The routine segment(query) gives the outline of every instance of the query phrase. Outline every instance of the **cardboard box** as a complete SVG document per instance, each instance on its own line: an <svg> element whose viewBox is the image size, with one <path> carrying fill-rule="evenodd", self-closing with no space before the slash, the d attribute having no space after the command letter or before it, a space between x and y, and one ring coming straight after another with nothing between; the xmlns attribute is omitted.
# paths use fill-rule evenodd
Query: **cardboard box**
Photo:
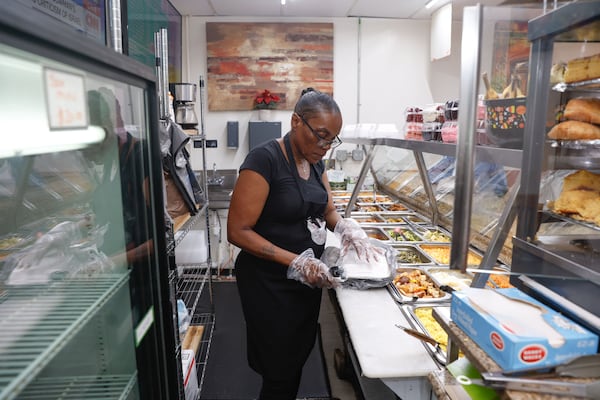
<svg viewBox="0 0 600 400"><path fill-rule="evenodd" d="M197 396L198 390L198 380L196 368L195 357L193 350L182 350L181 354L182 364L182 369L185 392L185 400L195 400Z"/></svg>
<svg viewBox="0 0 600 400"><path fill-rule="evenodd" d="M516 288L492 290L470 288L453 292L451 304L451 319L504 370L508 372L539 368L546 368L561 364L577 356L596 353L598 349L598 336L567 318L544 305Z"/></svg>

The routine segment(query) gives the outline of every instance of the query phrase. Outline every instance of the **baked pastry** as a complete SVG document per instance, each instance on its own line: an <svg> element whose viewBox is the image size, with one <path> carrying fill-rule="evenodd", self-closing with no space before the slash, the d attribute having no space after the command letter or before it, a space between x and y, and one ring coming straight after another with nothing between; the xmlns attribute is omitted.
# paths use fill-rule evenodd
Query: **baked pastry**
<svg viewBox="0 0 600 400"><path fill-rule="evenodd" d="M600 174L593 173L585 170L581 170L571 174L564 178L562 190L560 196L552 203L551 208L556 212L570 217L579 220L600 225Z"/></svg>
<svg viewBox="0 0 600 400"><path fill-rule="evenodd" d="M568 120L557 124L549 131L548 136L551 139L578 140L589 140L600 139L600 127L586 122Z"/></svg>
<svg viewBox="0 0 600 400"><path fill-rule="evenodd" d="M564 178L562 190L563 192L575 190L583 190L600 192L600 175L586 170L580 170L570 174Z"/></svg>
<svg viewBox="0 0 600 400"><path fill-rule="evenodd" d="M574 120L596 124L600 124L600 98L574 98L569 100L564 111L564 117L569 120Z"/></svg>
<svg viewBox="0 0 600 400"><path fill-rule="evenodd" d="M557 63L553 65L551 69L550 82L552 84L554 84L564 82L564 76L566 67L566 63L562 62Z"/></svg>
<svg viewBox="0 0 600 400"><path fill-rule="evenodd" d="M592 190L579 189L577 190L572 190L562 191L558 199L555 200L553 208L555 212L568 215L575 214L580 214L587 202L600 197L600 193Z"/></svg>
<svg viewBox="0 0 600 400"><path fill-rule="evenodd" d="M600 53L592 56L574 59L568 62L567 65L564 77L564 82L570 83L588 80L600 77Z"/></svg>

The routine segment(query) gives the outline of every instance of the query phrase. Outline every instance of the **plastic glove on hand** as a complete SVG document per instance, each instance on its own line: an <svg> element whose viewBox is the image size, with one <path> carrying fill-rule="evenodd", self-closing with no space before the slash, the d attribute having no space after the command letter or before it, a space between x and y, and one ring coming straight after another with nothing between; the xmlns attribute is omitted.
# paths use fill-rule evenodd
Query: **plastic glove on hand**
<svg viewBox="0 0 600 400"><path fill-rule="evenodd" d="M287 274L288 279L294 279L312 288L316 287L323 288L333 288L338 286L339 284L329 271L329 267L324 263L315 257L312 249L307 249L293 260L288 267Z"/></svg>
<svg viewBox="0 0 600 400"><path fill-rule="evenodd" d="M385 251L381 248L372 245L368 236L356 221L350 218L346 218L340 220L336 225L333 232L339 237L341 244L340 258L344 258L349 253L353 251L355 252L358 259L368 262L371 261L377 261L385 256Z"/></svg>

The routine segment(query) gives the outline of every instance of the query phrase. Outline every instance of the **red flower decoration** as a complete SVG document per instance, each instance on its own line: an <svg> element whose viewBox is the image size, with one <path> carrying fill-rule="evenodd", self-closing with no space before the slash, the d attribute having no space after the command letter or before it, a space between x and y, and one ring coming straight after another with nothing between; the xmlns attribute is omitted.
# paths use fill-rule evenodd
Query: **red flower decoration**
<svg viewBox="0 0 600 400"><path fill-rule="evenodd" d="M268 90L264 90L263 92L256 96L254 100L255 104L255 108L260 109L272 109L276 107L276 102L280 101L280 97L272 93Z"/></svg>

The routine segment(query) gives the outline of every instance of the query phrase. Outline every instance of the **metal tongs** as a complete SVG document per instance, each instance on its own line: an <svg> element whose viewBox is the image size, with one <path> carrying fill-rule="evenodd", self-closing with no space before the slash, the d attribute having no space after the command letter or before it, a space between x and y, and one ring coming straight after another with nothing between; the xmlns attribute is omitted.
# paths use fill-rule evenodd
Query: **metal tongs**
<svg viewBox="0 0 600 400"><path fill-rule="evenodd" d="M433 346L433 350L428 347L428 350L439 364L446 365L447 361L445 352L442 348L440 343L436 340L428 335L411 328L405 327L399 324L395 324L395 326L401 329L406 333L420 340Z"/></svg>
<svg viewBox="0 0 600 400"><path fill-rule="evenodd" d="M600 354L594 354L577 357L564 364L555 367L550 370L545 371L539 370L525 371L521 371L517 373L509 374L498 372L485 372L481 374L483 379L470 379L471 384L489 386L494 388L533 392L582 397L596 399L600 399ZM592 382L571 382L539 378L556 378L559 377L596 378L599 379ZM527 374L525 377L521 374Z"/></svg>
<svg viewBox="0 0 600 400"><path fill-rule="evenodd" d="M427 335L410 328L397 324L394 325L404 331L408 334L416 338L431 344L437 348L440 348L440 343L431 337Z"/></svg>

